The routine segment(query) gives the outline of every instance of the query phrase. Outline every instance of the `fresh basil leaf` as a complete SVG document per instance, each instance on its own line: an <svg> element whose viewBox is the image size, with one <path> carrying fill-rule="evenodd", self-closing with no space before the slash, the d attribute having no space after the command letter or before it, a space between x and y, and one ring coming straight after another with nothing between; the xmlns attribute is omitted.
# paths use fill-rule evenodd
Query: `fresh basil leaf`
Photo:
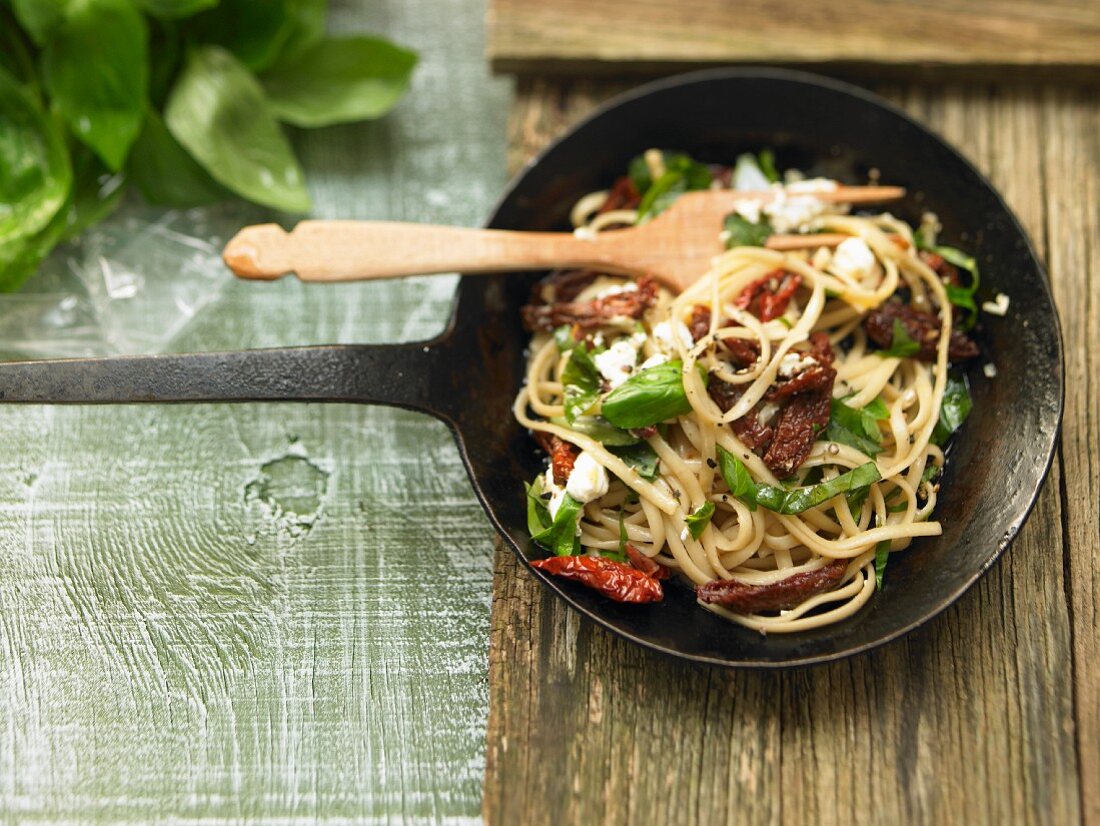
<svg viewBox="0 0 1100 826"><path fill-rule="evenodd" d="M913 356L920 351L920 345L911 338L906 329L899 319L894 318L893 327L890 347L876 351L880 357L891 357L904 358Z"/></svg>
<svg viewBox="0 0 1100 826"><path fill-rule="evenodd" d="M218 5L187 20L185 31L191 39L220 46L232 53L241 63L257 73L274 66L296 30L295 10L299 0L221 0Z"/></svg>
<svg viewBox="0 0 1100 826"><path fill-rule="evenodd" d="M630 163L628 169L628 176L634 184L639 193L644 195L653 182L648 165L645 160L644 155L640 155L633 158Z"/></svg>
<svg viewBox="0 0 1100 826"><path fill-rule="evenodd" d="M280 61L264 75L263 82L271 110L279 120L298 126L310 128L380 117L391 109L406 91L417 60L416 54L380 38L369 37L327 38L289 59Z"/></svg>
<svg viewBox="0 0 1100 826"><path fill-rule="evenodd" d="M861 487L846 496L846 500L850 511L853 517L857 521L860 519L862 508L869 494L869 487Z"/></svg>
<svg viewBox="0 0 1100 826"><path fill-rule="evenodd" d="M127 174L150 203L185 208L218 202L230 198L230 193L218 184L175 139L155 111L148 109L144 126L127 162Z"/></svg>
<svg viewBox="0 0 1100 826"><path fill-rule="evenodd" d="M692 538L698 540L709 523L715 510L715 503L708 501L694 512L686 517L685 522Z"/></svg>
<svg viewBox="0 0 1100 826"><path fill-rule="evenodd" d="M38 45L43 45L54 31L60 24L65 14L71 0L12 0L11 6L17 20L23 28Z"/></svg>
<svg viewBox="0 0 1100 826"><path fill-rule="evenodd" d="M774 152L770 149L764 149L759 152L757 157L758 163L758 167L768 181L773 183L778 182L780 177L775 164L775 157Z"/></svg>
<svg viewBox="0 0 1100 826"><path fill-rule="evenodd" d="M527 522L528 532L533 536L546 530L552 523L546 503L541 497L543 492L542 487L543 478L540 474L531 485L524 482L527 505Z"/></svg>
<svg viewBox="0 0 1100 826"><path fill-rule="evenodd" d="M288 141L268 109L261 87L249 71L228 52L218 47L208 46L191 52L166 104L164 120L172 135L216 181L236 193L259 204L290 212L307 212L311 206L302 171Z"/></svg>
<svg viewBox="0 0 1100 826"><path fill-rule="evenodd" d="M689 412L692 408L684 390L681 373L683 366L681 361L673 360L638 372L607 395L602 406L603 416L615 426L626 429L646 427ZM698 364L701 373L705 376L705 368Z"/></svg>
<svg viewBox="0 0 1100 826"><path fill-rule="evenodd" d="M72 171L62 132L57 123L44 112L30 92L5 71L0 70L0 260L13 260L22 254L21 242L40 233L61 210L69 195L72 182Z"/></svg>
<svg viewBox="0 0 1100 826"><path fill-rule="evenodd" d="M154 17L165 20L176 20L188 17L217 5L220 0L137 0L137 4L147 13Z"/></svg>
<svg viewBox="0 0 1100 826"><path fill-rule="evenodd" d="M720 471L732 495L739 499L752 510L756 511L756 484L741 460L719 445L717 449Z"/></svg>
<svg viewBox="0 0 1100 826"><path fill-rule="evenodd" d="M578 521L584 506L568 494L564 494L562 501L550 526L531 537L534 541L556 555L575 555L580 553L580 544L576 532Z"/></svg>
<svg viewBox="0 0 1100 826"><path fill-rule="evenodd" d="M586 413L598 400L601 387L600 374L589 354L587 347L581 344L572 349L562 373L562 382L564 386L564 411L567 422L571 424L580 416Z"/></svg>
<svg viewBox="0 0 1100 826"><path fill-rule="evenodd" d="M880 399L876 398L875 402L862 409L851 408L844 401L835 399L831 400L830 419L824 435L827 440L851 446L871 457L881 452L882 435L876 422L880 419L888 417L888 413ZM880 412L886 414L881 416L875 414Z"/></svg>
<svg viewBox="0 0 1100 826"><path fill-rule="evenodd" d="M956 430L960 427L970 413L972 406L972 402L967 382L964 375L950 374L947 380L939 418L931 436L931 441L938 446L942 447Z"/></svg>
<svg viewBox="0 0 1100 826"><path fill-rule="evenodd" d="M614 448L610 450L643 478L652 481L658 477L659 458L651 446L646 441L639 441L636 445Z"/></svg>
<svg viewBox="0 0 1100 826"><path fill-rule="evenodd" d="M884 540L877 543L875 550L875 566L876 590L881 590L883 587L883 578L889 556L891 540Z"/></svg>
<svg viewBox="0 0 1100 826"><path fill-rule="evenodd" d="M637 444L640 440L627 431L615 427L601 416L589 416L584 415L576 417L572 423L568 422L564 417L555 417L551 419L552 423L568 427L601 443L606 447L621 446L627 446Z"/></svg>
<svg viewBox="0 0 1100 826"><path fill-rule="evenodd" d="M141 128L148 89L148 33L144 19L128 0L73 0L65 16L43 48L42 65L45 85L51 96L53 105L61 114L76 137L94 151L113 173L119 171Z"/></svg>
<svg viewBox="0 0 1100 826"><path fill-rule="evenodd" d="M638 208L638 221L642 222L659 214L669 207L678 196L688 191L709 189L713 179L709 168L683 153L664 153L665 172L645 190Z"/></svg>
<svg viewBox="0 0 1100 826"><path fill-rule="evenodd" d="M125 190L125 176L121 173L112 173L104 167L97 157L87 148L78 146L74 151L72 159L74 177L71 202L67 217L66 227L61 240L68 240L77 236L88 227L105 219L118 207Z"/></svg>
<svg viewBox="0 0 1100 826"><path fill-rule="evenodd" d="M726 234L726 249L743 246L764 246L767 240L773 233L773 227L764 219L757 223L752 223L738 213L732 213L725 218L724 227Z"/></svg>
<svg viewBox="0 0 1100 826"><path fill-rule="evenodd" d="M756 500L760 505L773 511L787 515L793 515L823 504L835 496L856 491L880 480L881 476L875 462L868 462L828 481L813 486L787 490L764 484L756 484Z"/></svg>
<svg viewBox="0 0 1100 826"><path fill-rule="evenodd" d="M14 79L23 84L35 84L37 80L35 66L27 43L11 11L0 7L0 69L8 72Z"/></svg>
<svg viewBox="0 0 1100 826"><path fill-rule="evenodd" d="M959 269L970 273L971 279L969 285L960 285L944 284L947 297L952 304L966 310L968 314L963 324L964 329L969 329L976 322L978 310L975 298L976 291L980 285L980 272L975 258L954 247L936 245L927 243L919 230L913 237L917 248L935 253Z"/></svg>

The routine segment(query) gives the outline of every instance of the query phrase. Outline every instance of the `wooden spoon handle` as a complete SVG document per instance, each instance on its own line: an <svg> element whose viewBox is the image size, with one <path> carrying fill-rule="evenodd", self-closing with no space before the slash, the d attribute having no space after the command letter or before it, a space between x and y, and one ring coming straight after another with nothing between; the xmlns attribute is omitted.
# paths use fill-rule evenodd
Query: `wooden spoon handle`
<svg viewBox="0 0 1100 826"><path fill-rule="evenodd" d="M473 273L560 267L601 267L607 270L622 271L609 236L584 239L565 233L515 232L389 222L346 221L302 221L289 233L273 223L243 228L226 246L222 259L239 278L271 280L293 272L303 281L333 282L455 272Z"/></svg>

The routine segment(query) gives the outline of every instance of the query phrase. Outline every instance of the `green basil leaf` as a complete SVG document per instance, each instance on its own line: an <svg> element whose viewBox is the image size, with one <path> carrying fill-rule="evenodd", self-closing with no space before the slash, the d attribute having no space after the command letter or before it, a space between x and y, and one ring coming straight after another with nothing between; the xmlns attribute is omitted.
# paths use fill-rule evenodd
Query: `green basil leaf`
<svg viewBox="0 0 1100 826"><path fill-rule="evenodd" d="M756 499L759 504L770 510L787 515L793 515L823 504L835 496L856 491L880 480L881 476L874 462L868 462L828 481L813 486L787 490L764 484L756 484Z"/></svg>
<svg viewBox="0 0 1100 826"><path fill-rule="evenodd" d="M768 181L773 183L778 182L780 177L775 164L775 157L774 152L770 149L764 149L759 152L757 157L759 169Z"/></svg>
<svg viewBox="0 0 1100 826"><path fill-rule="evenodd" d="M644 155L640 155L633 158L630 163L628 169L628 175L634 184L639 193L644 195L653 182L648 165L645 160Z"/></svg>
<svg viewBox="0 0 1100 826"><path fill-rule="evenodd" d="M417 60L416 54L380 38L369 37L327 38L288 59L280 61L262 78L272 112L282 121L302 127L316 127L380 117L390 110L406 91Z"/></svg>
<svg viewBox="0 0 1100 826"><path fill-rule="evenodd" d="M850 511L854 519L858 521L861 515L862 508L869 494L869 487L861 487L846 496L846 500Z"/></svg>
<svg viewBox="0 0 1100 826"><path fill-rule="evenodd" d="M658 477L659 458L651 446L646 441L640 441L636 444L625 447L611 448L611 452L620 458L643 478L652 481Z"/></svg>
<svg viewBox="0 0 1100 826"><path fill-rule="evenodd" d="M875 566L876 590L882 590L883 584L883 578L889 556L891 540L884 540L877 543L875 550Z"/></svg>
<svg viewBox="0 0 1100 826"><path fill-rule="evenodd" d="M719 445L717 449L720 471L732 495L739 499L752 510L756 511L756 484L741 460Z"/></svg>
<svg viewBox="0 0 1100 826"><path fill-rule="evenodd" d="M582 344L570 351L570 355L562 372L562 380L564 387L564 411L567 422L571 424L580 416L586 413L598 401L601 385L600 374L589 354L587 347Z"/></svg>
<svg viewBox="0 0 1100 826"><path fill-rule="evenodd" d="M176 20L189 17L217 5L220 0L137 0L138 5L147 13L154 17L165 20Z"/></svg>
<svg viewBox="0 0 1100 826"><path fill-rule="evenodd" d="M911 338L906 329L899 319L894 318L891 343L888 348L877 351L878 356L903 358L910 357L918 353L921 346Z"/></svg>
<svg viewBox="0 0 1100 826"><path fill-rule="evenodd" d="M62 209L70 192L72 181L72 170L61 129L41 108L30 92L5 71L0 70L0 260L12 261L23 254L22 242L40 233Z"/></svg>
<svg viewBox="0 0 1100 826"><path fill-rule="evenodd" d="M726 249L743 246L763 246L774 231L770 223L763 219L758 223L753 223L737 213L732 213L725 218L724 229L726 233Z"/></svg>
<svg viewBox="0 0 1100 826"><path fill-rule="evenodd" d="M602 406L602 413L612 425L626 429L638 428L656 424L689 412L692 408L684 389L681 374L683 366L681 361L673 360L638 372L607 395ZM705 368L698 364L701 374L705 377Z"/></svg>
<svg viewBox="0 0 1100 826"><path fill-rule="evenodd" d="M143 128L127 162L127 174L150 203L185 208L226 200L231 194L219 185L175 139L155 111L149 108Z"/></svg>
<svg viewBox="0 0 1100 826"><path fill-rule="evenodd" d="M562 502L550 526L531 537L534 541L556 555L576 555L580 553L580 546L579 539L576 534L576 529L583 506L568 494L564 494Z"/></svg>
<svg viewBox="0 0 1100 826"><path fill-rule="evenodd" d="M54 105L64 118L75 136L94 151L113 173L119 171L141 128L148 89L148 33L144 19L128 0L73 0L63 20L51 36L42 53L42 65L45 84Z"/></svg>
<svg viewBox="0 0 1100 826"><path fill-rule="evenodd" d="M888 413L880 399L876 399L877 405L873 410L871 404L862 409L851 408L842 400L831 400L830 419L824 435L827 440L851 446L871 457L881 452L882 435L876 422L881 418L888 418ZM877 416L878 412L885 412L885 416Z"/></svg>
<svg viewBox="0 0 1100 826"><path fill-rule="evenodd" d="M684 153L664 153L665 172L645 190L638 208L638 219L640 223L659 214L669 207L679 195L688 191L709 189L713 179L711 172L706 165L697 162Z"/></svg>
<svg viewBox="0 0 1100 826"><path fill-rule="evenodd" d="M299 4L297 0L221 0L218 5L187 20L185 30L190 40L219 45L234 54L240 62L256 73L274 66L298 26L295 11Z"/></svg>
<svg viewBox="0 0 1100 826"><path fill-rule="evenodd" d="M44 44L63 19L71 0L12 0L11 6L17 20L38 46Z"/></svg>
<svg viewBox="0 0 1100 826"><path fill-rule="evenodd" d="M37 84L37 77L34 63L27 43L11 12L4 8L0 8L0 70L8 71L14 79L23 84Z"/></svg>
<svg viewBox="0 0 1100 826"><path fill-rule="evenodd" d="M970 413L972 406L972 402L965 376L961 375L951 374L947 380L939 418L931 436L931 441L938 446L942 447L956 430L960 427Z"/></svg>
<svg viewBox="0 0 1100 826"><path fill-rule="evenodd" d="M216 181L239 195L260 204L290 212L307 212L311 206L302 171L288 141L268 109L261 87L252 74L229 53L219 47L203 47L190 54L165 107L165 122L172 135Z"/></svg>
<svg viewBox="0 0 1100 826"><path fill-rule="evenodd" d="M601 416L583 416L577 416L571 424L563 417L554 417L549 421L560 426L568 427L601 443L607 447L629 446L637 444L640 440L628 432L615 427Z"/></svg>
<svg viewBox="0 0 1100 826"><path fill-rule="evenodd" d="M543 477L539 474L531 485L524 482L527 505L527 525L529 533L533 536L544 531L552 524L546 504L542 498Z"/></svg>
<svg viewBox="0 0 1100 826"><path fill-rule="evenodd" d="M975 258L953 247L929 244L925 241L922 233L918 231L913 237L917 248L935 253L951 264L960 269L970 273L971 277L969 285L958 286L950 284L944 285L948 300L953 304L969 312L962 327L969 329L976 322L978 310L974 295L980 285L980 272Z"/></svg>
<svg viewBox="0 0 1100 826"><path fill-rule="evenodd" d="M685 521L692 538L698 540L709 523L715 510L715 503L708 501L694 512L686 517Z"/></svg>

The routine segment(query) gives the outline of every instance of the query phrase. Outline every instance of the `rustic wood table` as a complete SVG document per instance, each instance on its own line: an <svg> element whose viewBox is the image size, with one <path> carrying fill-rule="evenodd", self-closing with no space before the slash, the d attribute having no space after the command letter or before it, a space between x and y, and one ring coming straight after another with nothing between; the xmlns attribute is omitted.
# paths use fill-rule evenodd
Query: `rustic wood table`
<svg viewBox="0 0 1100 826"><path fill-rule="evenodd" d="M1064 440L1038 506L1010 552L969 594L933 624L878 652L826 667L775 674L739 673L684 667L626 645L554 604L493 540L444 427L422 416L386 409L315 405L5 409L0 466L0 822L431 823L553 824L638 823L1100 823L1100 300L1100 113L1095 86L913 85L878 89L951 139L993 179L1026 224L1051 273L1065 331L1068 381ZM469 224L481 222L511 168L616 88L611 83L520 81L507 127L510 84L490 77L482 51L484 0L334 2L336 29L382 31L422 52L413 93L383 122L297 135L320 217L387 218ZM176 351L330 342L414 341L442 328L454 282L446 278L364 285L241 284L230 281L165 346ZM178 219L212 249L254 211L225 209ZM93 243L63 251L57 266L96 267ZM162 237L149 240L146 279L171 278L153 266ZM132 203L103 233L146 215ZM150 306L153 326L175 310Z"/></svg>

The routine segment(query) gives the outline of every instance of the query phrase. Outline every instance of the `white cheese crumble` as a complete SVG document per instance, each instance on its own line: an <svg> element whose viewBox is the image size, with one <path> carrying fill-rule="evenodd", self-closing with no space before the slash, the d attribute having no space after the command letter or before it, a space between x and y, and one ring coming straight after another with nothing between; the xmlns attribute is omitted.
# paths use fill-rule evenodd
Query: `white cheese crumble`
<svg viewBox="0 0 1100 826"><path fill-rule="evenodd" d="M638 372L669 362L669 358L665 354L659 353L646 359L638 368Z"/></svg>
<svg viewBox="0 0 1100 826"><path fill-rule="evenodd" d="M814 219L827 212L833 206L811 195L797 194L789 195L784 188L778 187L774 198L763 206L763 212L769 217L772 228L778 234L807 231L811 228L810 224Z"/></svg>
<svg viewBox="0 0 1100 826"><path fill-rule="evenodd" d="M667 321L660 322L653 328L652 335L656 342L667 352L672 352L676 349L673 337L674 333L679 339L685 349L689 349L695 344L691 332L683 322L677 320L671 324Z"/></svg>
<svg viewBox="0 0 1100 826"><path fill-rule="evenodd" d="M590 454L583 450L577 458L567 481L566 492L575 500L581 503L586 503L594 500L606 494L609 488L609 479L605 468Z"/></svg>
<svg viewBox="0 0 1100 826"><path fill-rule="evenodd" d="M736 161L731 182L733 189L744 191L762 191L767 190L771 187L771 183L759 168L756 158L750 154L746 153L739 156Z"/></svg>
<svg viewBox="0 0 1100 826"><path fill-rule="evenodd" d="M739 199L734 202L734 211L740 216L750 223L755 224L760 223L763 204L759 199L747 198L745 199Z"/></svg>
<svg viewBox="0 0 1100 826"><path fill-rule="evenodd" d="M993 363L986 363L983 367L983 372L986 377L991 379L996 377L997 373L997 369Z"/></svg>
<svg viewBox="0 0 1100 826"><path fill-rule="evenodd" d="M803 355L791 352L783 356L779 363L778 372L779 376L786 378L790 378L813 366L818 363L812 355Z"/></svg>
<svg viewBox="0 0 1100 826"><path fill-rule="evenodd" d="M612 389L621 385L633 374L638 354L637 346L632 337L619 339L608 349L593 356L593 362L600 373L607 381Z"/></svg>
<svg viewBox="0 0 1100 826"><path fill-rule="evenodd" d="M686 543L690 538L690 530L686 527L680 532L680 538L682 542Z"/></svg>
<svg viewBox="0 0 1100 826"><path fill-rule="evenodd" d="M1010 304L1010 299L1005 293L998 293L994 301L987 301L982 303L981 307L984 312L1002 317L1006 315Z"/></svg>
<svg viewBox="0 0 1100 826"><path fill-rule="evenodd" d="M829 270L836 275L849 278L855 282L860 282L871 274L876 262L875 256L870 248L862 238L853 236L846 239L838 245L829 263Z"/></svg>
<svg viewBox="0 0 1100 826"><path fill-rule="evenodd" d="M613 284L601 290L595 294L594 299L601 299L620 294L637 291L638 287L636 282L631 281L620 284Z"/></svg>

